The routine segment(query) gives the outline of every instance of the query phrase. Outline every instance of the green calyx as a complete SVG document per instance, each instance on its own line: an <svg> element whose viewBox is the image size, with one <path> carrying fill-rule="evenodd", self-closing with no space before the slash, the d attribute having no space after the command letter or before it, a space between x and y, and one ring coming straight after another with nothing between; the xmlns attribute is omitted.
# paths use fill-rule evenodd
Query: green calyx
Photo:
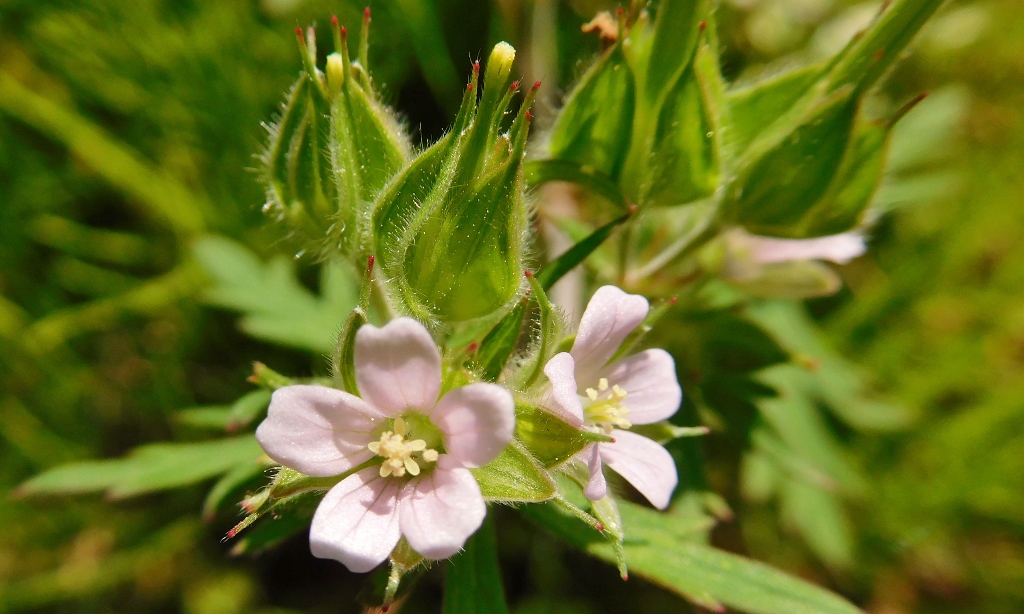
<svg viewBox="0 0 1024 614"><path fill-rule="evenodd" d="M346 30L332 19L335 52L328 56L324 73L315 66L316 47L313 29L296 32L304 70L288 94L279 119L270 129L270 139L263 156L264 178L267 188L267 203L263 209L273 220L282 223L307 242L312 250L325 254L339 251L346 254L367 255L370 241L369 216L373 200L391 178L406 165L411 155L411 146L391 110L381 103L373 88L365 62L366 26L359 60L349 58Z"/></svg>
<svg viewBox="0 0 1024 614"><path fill-rule="evenodd" d="M510 125L504 122L518 85L510 80L514 49L505 42L495 46L487 65L482 95L477 103L479 66L475 66L454 125L448 135L422 153L378 198L373 213L376 253L393 286L392 296L401 308L425 321L458 322L483 317L499 310L518 293L523 275L522 255L527 212L522 176L522 165L530 118L529 107L537 86L530 91Z"/></svg>

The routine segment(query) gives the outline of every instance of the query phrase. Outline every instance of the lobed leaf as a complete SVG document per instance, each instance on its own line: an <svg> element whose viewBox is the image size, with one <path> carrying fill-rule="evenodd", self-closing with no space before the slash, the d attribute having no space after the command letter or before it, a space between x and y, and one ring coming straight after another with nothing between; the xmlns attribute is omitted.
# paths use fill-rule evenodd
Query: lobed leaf
<svg viewBox="0 0 1024 614"><path fill-rule="evenodd" d="M20 486L18 492L24 495L57 494L74 494L104 491L112 498L123 498L156 491L172 489L197 483L221 474L239 465L251 463L264 453L252 435L197 443L172 444L160 443L143 446L132 451L128 456L118 459L79 462L57 467L41 473Z"/></svg>

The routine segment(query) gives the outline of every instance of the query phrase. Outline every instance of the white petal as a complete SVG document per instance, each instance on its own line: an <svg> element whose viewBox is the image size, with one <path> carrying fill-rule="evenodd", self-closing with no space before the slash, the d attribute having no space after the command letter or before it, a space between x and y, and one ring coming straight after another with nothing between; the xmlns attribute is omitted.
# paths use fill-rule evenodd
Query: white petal
<svg viewBox="0 0 1024 614"><path fill-rule="evenodd" d="M491 461L511 441L515 425L515 405L511 394L503 387L490 383L476 383L449 391L438 403L429 418L443 432L445 451L466 467L479 467Z"/></svg>
<svg viewBox="0 0 1024 614"><path fill-rule="evenodd" d="M814 259L825 260L843 264L863 254L866 250L864 237L854 231L840 234L806 239L786 239L749 235L745 238L754 260L760 263L774 263L798 260L810 260Z"/></svg>
<svg viewBox="0 0 1024 614"><path fill-rule="evenodd" d="M442 455L433 471L409 482L399 496L399 514L401 531L413 549L429 559L443 559L454 555L462 548L466 541L480 526L486 514L486 507L477 482L469 470L460 466L458 461L448 455Z"/></svg>
<svg viewBox="0 0 1024 614"><path fill-rule="evenodd" d="M440 393L441 361L439 350L427 329L413 318L396 318L381 328L365 324L356 334L354 357L356 379L360 394L367 401L392 417L396 417L407 409L418 409L427 414L434 406Z"/></svg>
<svg viewBox="0 0 1024 614"><path fill-rule="evenodd" d="M398 498L402 482L396 479L379 477L379 467L371 467L354 473L328 491L315 513L310 530L310 549L315 557L339 560L352 572L368 572L389 557L400 537Z"/></svg>
<svg viewBox="0 0 1024 614"><path fill-rule="evenodd" d="M361 399L345 392L324 386L310 385L295 385L281 388L273 393L268 410L268 416L257 429L256 438L268 456L279 463L308 475L324 477L338 475L364 462L374 455L366 447L373 438L373 431L383 424L385 416Z"/></svg>
<svg viewBox="0 0 1024 614"><path fill-rule="evenodd" d="M668 506L672 493L678 482L677 472L672 457L664 447L645 437L623 430L614 430L612 436L616 441L612 443L603 443L599 445L602 459L609 467L628 481L657 508L664 509Z"/></svg>
<svg viewBox="0 0 1024 614"><path fill-rule="evenodd" d="M595 444L580 453L584 457L586 461L590 478L584 489L584 495L590 500L595 501L604 498L607 493L607 484L603 473L599 445Z"/></svg>
<svg viewBox="0 0 1024 614"><path fill-rule="evenodd" d="M568 353L562 352L552 357L546 364L543 370L551 384L544 395L543 404L547 409L573 426L580 427L584 424L584 414L582 405L577 392L577 385L575 377L575 364L572 356Z"/></svg>
<svg viewBox="0 0 1024 614"><path fill-rule="evenodd" d="M648 424L664 420L676 413L682 399L682 392L677 379L674 362L670 354L660 349L650 349L613 363L605 376L611 384L620 385L628 394L621 404L629 409L628 419L634 424Z"/></svg>
<svg viewBox="0 0 1024 614"><path fill-rule="evenodd" d="M629 294L614 286L603 286L596 291L585 309L571 352L576 364L577 381L581 384L590 380L595 373L603 367L617 350L629 333L642 323L649 310L649 302L642 296Z"/></svg>

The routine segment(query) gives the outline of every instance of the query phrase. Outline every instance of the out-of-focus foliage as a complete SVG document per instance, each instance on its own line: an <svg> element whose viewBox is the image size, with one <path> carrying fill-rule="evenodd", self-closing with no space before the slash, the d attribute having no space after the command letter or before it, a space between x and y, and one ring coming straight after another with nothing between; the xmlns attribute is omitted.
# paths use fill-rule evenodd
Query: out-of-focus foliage
<svg viewBox="0 0 1024 614"><path fill-rule="evenodd" d="M664 320L658 327L687 372L687 420L700 416L724 431L703 444L688 440L673 445L694 470L685 480L723 494L738 518L717 528L712 540L834 587L874 612L1011 612L1024 608L1024 507L1018 484L1024 471L1024 328L1020 167L1024 167L1023 19L1014 0L960 0L947 7L921 37L913 56L884 84L880 106L953 81L959 87L937 91L898 126L876 211L895 211L873 230L874 254L842 269L848 290L802 308L772 303L735 314L725 291L703 321ZM297 70L292 28L337 11L342 23L358 24L363 5L286 0L199 2L89 0L85 2L1 0L0 5L0 341L0 484L12 488L43 469L72 460L115 457L140 444L180 437L202 445L237 420L252 421L263 406L230 404L253 389L244 382L256 357L291 373L323 375L330 338L355 300L348 272L289 261L296 250L264 227L262 187L252 169L264 138L258 125L272 117ZM232 559L216 541L239 517L230 507L262 475L247 449L199 477L229 470L206 503L207 526L194 518L204 505L202 490L187 489L114 504L94 498L6 499L0 510L0 611L178 611L204 613L335 611L361 580L309 555L304 539L293 540L257 559ZM435 138L450 119L468 62L503 37L517 45L535 77L565 87L582 72L599 42L578 29L609 2L394 2L374 4L373 72L385 98L406 113L412 133ZM622 586L612 567L571 556L560 543L529 534L511 515L499 515L507 594L516 612L667 611L686 607L676 597L635 579ZM812 0L732 0L719 7L721 46L728 80L832 55L877 11L877 4ZM430 611L439 604L437 572L428 572L405 611ZM236 322L247 335L266 341L291 340L297 351L275 349L239 333ZM786 390L809 392L814 404L793 403ZM851 362L871 376L850 378ZM703 505L729 517L720 500Z"/></svg>

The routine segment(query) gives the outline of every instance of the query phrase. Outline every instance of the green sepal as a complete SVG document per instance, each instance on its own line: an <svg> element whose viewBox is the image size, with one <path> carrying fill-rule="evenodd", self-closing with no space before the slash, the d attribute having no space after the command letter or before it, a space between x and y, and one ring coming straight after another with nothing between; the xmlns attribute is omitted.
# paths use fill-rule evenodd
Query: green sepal
<svg viewBox="0 0 1024 614"><path fill-rule="evenodd" d="M312 37L304 38L299 34L299 48L304 70L287 95L280 119L270 127L269 141L263 156L267 201L265 211L276 221L284 222L319 251L364 252L368 247L368 217L374 198L399 170L407 164L412 147L391 110L382 104L372 88L364 67L349 60L347 43L337 35L334 42L341 47L327 57L326 75L315 67L316 48Z"/></svg>
<svg viewBox="0 0 1024 614"><path fill-rule="evenodd" d="M675 439L683 437L691 437L707 435L710 431L707 427L702 426L692 427L681 427L673 424L667 421L663 421L649 424L633 425L630 429L630 431L648 438L660 444L664 444Z"/></svg>
<svg viewBox="0 0 1024 614"><path fill-rule="evenodd" d="M554 355L562 327L562 320L549 300L540 282L531 273L527 272L527 278L531 286L531 301L537 305L538 317L534 334L535 336L528 351L509 378L509 382L512 387L522 390L528 389L540 376L547 361Z"/></svg>
<svg viewBox="0 0 1024 614"><path fill-rule="evenodd" d="M302 73L287 94L280 119L270 127L269 143L264 154L264 179L267 189L267 204L265 210L273 219L287 223L290 228L311 239L327 231L330 203L335 200L332 187L324 172L329 165L326 146L329 135L326 101L310 102L316 87L307 73ZM318 149L317 144L323 145L323 149Z"/></svg>
<svg viewBox="0 0 1024 614"><path fill-rule="evenodd" d="M517 293L521 284L523 243L526 224L526 206L523 188L522 164L529 121L527 110L533 95L533 89L506 133L502 129L502 121L511 99L510 74L514 50L504 42L496 46L488 63L488 76L479 105L476 101L475 79L470 83L452 131L420 156L392 182L374 206L375 247L399 307L426 322L453 323L485 317L502 309Z"/></svg>
<svg viewBox="0 0 1024 614"><path fill-rule="evenodd" d="M421 567L426 563L426 559L411 547L403 535L389 557L389 564L390 568L381 603L386 610L399 594L402 579L406 577L409 573Z"/></svg>
<svg viewBox="0 0 1024 614"><path fill-rule="evenodd" d="M858 108L853 88L848 87L824 98L802 114L792 129L762 135L751 147L744 159L738 162L736 179L729 184L723 197L722 210L726 220L744 227L754 234L787 237L798 233L797 228L810 209L827 192L833 176L844 156Z"/></svg>
<svg viewBox="0 0 1024 614"><path fill-rule="evenodd" d="M855 127L849 147L828 191L811 209L802 223L801 235L810 237L837 234L859 226L881 182L885 167L891 124L884 122L862 122Z"/></svg>
<svg viewBox="0 0 1024 614"><path fill-rule="evenodd" d="M474 362L483 379L487 381L496 381L502 373L504 367L515 351L523 327L528 301L528 297L523 297L491 330L484 338L476 354Z"/></svg>
<svg viewBox="0 0 1024 614"><path fill-rule="evenodd" d="M772 75L754 83L729 90L726 94L726 103L730 110L726 143L730 151L737 155L747 150L751 143L777 119L784 116L810 89L819 79L826 67L825 63L815 63Z"/></svg>
<svg viewBox="0 0 1024 614"><path fill-rule="evenodd" d="M714 95L720 88L709 83L712 77L719 82L716 49L703 51L710 61L701 62L699 79L696 61L699 49L715 45L713 18L708 0L662 2L652 23L642 16L629 30L624 46L637 83L637 100L630 145L621 180L626 197L641 206L685 204L711 194L717 186L719 169L716 126L720 122L711 114L721 111L722 105L711 102L707 95Z"/></svg>
<svg viewBox="0 0 1024 614"><path fill-rule="evenodd" d="M548 472L527 450L520 442L513 440L497 457L485 466L471 470L479 485L484 500L502 503L534 503L548 500L555 496L557 492L554 480Z"/></svg>
<svg viewBox="0 0 1024 614"><path fill-rule="evenodd" d="M625 530L618 507L614 498L610 496L606 496L600 499L591 502L591 507L596 518L602 523L605 534L611 543L616 560L616 565L620 575L624 580L628 578L628 568L624 546Z"/></svg>
<svg viewBox="0 0 1024 614"><path fill-rule="evenodd" d="M356 335L360 327L367 323L370 297L373 287L373 272L375 257L369 256L360 292L359 300L357 305L350 314L338 338L332 358L331 365L335 385L355 396L359 394L355 373L355 365L354 352Z"/></svg>
<svg viewBox="0 0 1024 614"><path fill-rule="evenodd" d="M244 529L245 534L238 538L229 553L236 556L264 550L303 530L308 529L309 524L322 497L320 492L311 491L302 493L261 506L259 510L249 515L226 534L225 540L235 539Z"/></svg>
<svg viewBox="0 0 1024 614"><path fill-rule="evenodd" d="M365 251L369 246L369 215L375 198L389 181L407 164L411 154L411 147L392 112L379 101L374 92L365 90L357 79L347 78L331 105L330 152L334 182L336 186L338 219L330 226L330 233L336 244L346 246L349 251Z"/></svg>
<svg viewBox="0 0 1024 614"><path fill-rule="evenodd" d="M270 484L269 491L270 499L275 500L283 499L303 492L325 492L349 475L365 467L365 464L337 476L321 477L308 476L292 469L282 466Z"/></svg>
<svg viewBox="0 0 1024 614"><path fill-rule="evenodd" d="M854 37L835 59L827 78L827 92L834 92L850 86L856 87L859 92L866 92L888 71L917 33L937 10L944 4L945 0L897 0L884 6L870 26L860 35Z"/></svg>
<svg viewBox="0 0 1024 614"><path fill-rule="evenodd" d="M550 158L575 162L581 167L593 169L614 180L618 179L629 148L635 105L635 86L632 72L620 43L609 49L583 76L562 107L551 128L547 145L547 153Z"/></svg>
<svg viewBox="0 0 1024 614"><path fill-rule="evenodd" d="M602 434L580 429L569 424L540 407L522 402L516 402L516 423L515 436L529 452L534 457L547 468L555 467L565 462L591 443L610 442L611 438Z"/></svg>
<svg viewBox="0 0 1024 614"><path fill-rule="evenodd" d="M296 383L295 379L282 375L261 362L257 361L253 363L253 373L246 379L251 383L258 385L268 390L272 391L287 386L292 385Z"/></svg>

